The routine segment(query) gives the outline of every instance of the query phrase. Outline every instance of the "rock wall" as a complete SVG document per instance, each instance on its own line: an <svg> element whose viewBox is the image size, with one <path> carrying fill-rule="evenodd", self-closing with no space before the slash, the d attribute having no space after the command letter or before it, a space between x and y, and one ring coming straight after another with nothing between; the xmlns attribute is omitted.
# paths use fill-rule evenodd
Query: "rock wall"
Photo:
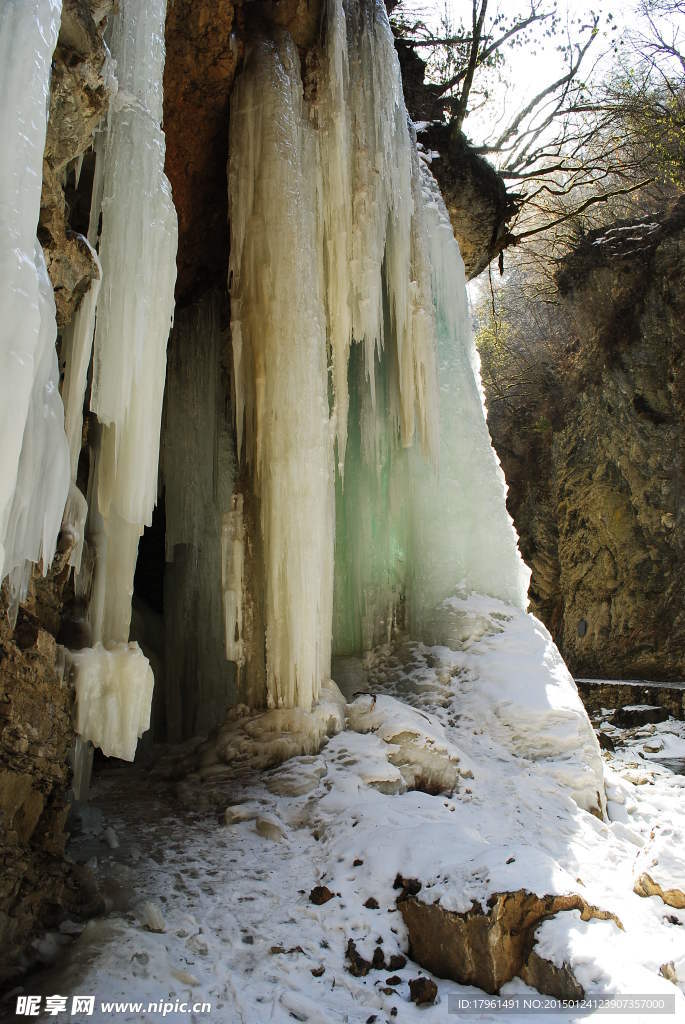
<svg viewBox="0 0 685 1024"><path fill-rule="evenodd" d="M510 485L509 506L520 534L523 553L532 569L531 609L546 622L571 669L578 675L627 678L685 679L685 586L683 469L685 465L685 200L667 214L592 232L566 262L558 278L559 289L575 334L559 363L555 400L544 394L525 413L525 422L493 403L490 425ZM544 429L533 429L535 422L544 422Z"/></svg>

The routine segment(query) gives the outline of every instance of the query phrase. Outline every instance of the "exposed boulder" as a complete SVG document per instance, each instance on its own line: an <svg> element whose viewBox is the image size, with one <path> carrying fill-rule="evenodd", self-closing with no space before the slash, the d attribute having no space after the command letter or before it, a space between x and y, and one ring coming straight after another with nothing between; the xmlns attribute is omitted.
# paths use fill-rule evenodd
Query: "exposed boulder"
<svg viewBox="0 0 685 1024"><path fill-rule="evenodd" d="M669 716L667 709L658 706L642 705L629 705L616 710L611 717L611 724L623 728L632 728L653 723L659 723L667 720Z"/></svg>
<svg viewBox="0 0 685 1024"><path fill-rule="evenodd" d="M590 905L579 895L540 897L523 889L511 892L496 893L489 898L486 912L477 902L465 914L446 910L438 904L423 903L416 896L400 896L398 905L408 931L411 958L435 975L480 988L489 993L497 993L505 982L522 973L551 986L567 981L571 989L570 979L564 979L530 956L536 927L544 919L563 911L579 910L583 921L594 918L619 922L612 914Z"/></svg>

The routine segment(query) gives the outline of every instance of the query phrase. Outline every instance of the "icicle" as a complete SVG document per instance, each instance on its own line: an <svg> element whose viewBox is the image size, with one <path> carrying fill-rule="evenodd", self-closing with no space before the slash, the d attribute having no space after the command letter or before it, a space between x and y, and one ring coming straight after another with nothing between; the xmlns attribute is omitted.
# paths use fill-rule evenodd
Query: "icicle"
<svg viewBox="0 0 685 1024"><path fill-rule="evenodd" d="M225 639L226 658L242 668L245 663L245 642L243 617L245 578L245 555L246 533L243 512L243 494L237 494L233 497L231 511L224 515L222 525L222 586L224 607Z"/></svg>
<svg viewBox="0 0 685 1024"><path fill-rule="evenodd" d="M76 480L79 457L82 445L83 411L88 369L91 358L96 309L102 276L102 268L96 252L86 239L81 239L88 247L96 265L98 276L91 281L87 291L81 300L72 322L63 332L61 353L65 364L62 394L65 411L65 430L69 444L72 482Z"/></svg>
<svg viewBox="0 0 685 1024"><path fill-rule="evenodd" d="M329 677L333 563L333 488L332 431L329 418L325 323L317 199L318 177L315 136L305 116L298 54L290 36L276 42L258 41L232 95L229 182L231 229L230 261L236 417L240 447L245 426L245 449L260 503L267 661L266 697L270 706L310 706L317 699L322 679Z"/></svg>
<svg viewBox="0 0 685 1024"><path fill-rule="evenodd" d="M68 474L62 404L57 390L58 370L55 349L56 330L54 301L42 251L35 238L39 214L51 59L60 26L61 0L5 0L0 9L0 137L4 140L0 156L0 437L0 580L11 571L15 605L24 591L31 571L27 561L42 562L46 572L53 557L68 486Z"/></svg>
<svg viewBox="0 0 685 1024"><path fill-rule="evenodd" d="M83 152L78 155L76 159L74 170L74 188L78 190L83 163L84 154Z"/></svg>
<svg viewBox="0 0 685 1024"><path fill-rule="evenodd" d="M400 69L384 7L373 2L350 5L346 15L340 0L328 0L325 83L315 109L319 132L328 332L332 353L339 470L343 473L349 401L347 371L351 340L364 344L372 397L375 401L375 355L386 341L384 304L389 304L392 335L387 341L397 347L402 444L413 444L418 409L418 433L425 452L437 462L438 430L435 414L437 391L429 284L421 270L422 264L416 212L416 193L419 186L418 164L403 97Z"/></svg>
<svg viewBox="0 0 685 1024"><path fill-rule="evenodd" d="M10 571L10 586L15 602L23 599L30 574L30 564L42 561L44 575L52 562L69 487L69 463L68 448L64 431L64 412L58 389L59 372L55 343L57 334L53 293L41 246L35 241L35 268L38 275L40 329L33 364L34 379L25 426L14 493L10 507L5 538L5 569Z"/></svg>
<svg viewBox="0 0 685 1024"><path fill-rule="evenodd" d="M150 710L154 681L152 671L147 660L136 643L114 645L106 650L100 643L86 650L70 653L69 659L73 668L76 697L76 712L75 729L83 741L90 741L107 755L133 761L138 740L150 726Z"/></svg>
<svg viewBox="0 0 685 1024"><path fill-rule="evenodd" d="M384 5L372 0L349 4L328 0L323 57L311 103L304 101L297 52L288 35L256 42L232 97L229 173L231 228L230 276L237 446L250 468L261 528L256 568L263 573L267 703L309 708L328 669L332 620L337 653L351 654L390 638L396 629L410 627L417 637L428 636L439 616L435 608L458 588L476 589L524 607L527 578L505 505L503 477L490 444L467 311L464 272L448 220L432 180L422 171L403 99L400 69ZM222 522L226 654L247 667L258 648L246 642L245 607L247 543L251 525L237 501ZM324 356L331 355L333 413L329 422ZM331 506L333 433L338 463L335 517ZM331 596L330 536L335 528L335 601Z"/></svg>
<svg viewBox="0 0 685 1024"><path fill-rule="evenodd" d="M118 89L111 103L107 127L96 139L97 157L89 238L93 244L101 215L102 225L99 247L103 282L98 302L90 405L103 426L97 457L98 509L104 520L100 540L104 554L96 569L95 589L99 595L92 615L97 635L106 643L127 641L138 538L151 519L157 495L160 424L166 365L166 346L171 323L176 270L177 224L168 181L164 173L164 135L161 129L164 44L165 0L141 5L133 0L121 0L108 28L109 43L117 71Z"/></svg>
<svg viewBox="0 0 685 1024"><path fill-rule="evenodd" d="M74 568L76 575L80 572L84 546L86 522L88 511L88 504L86 498L73 481L70 486L62 522L62 531L66 534L70 534L73 542L73 546L69 558L68 564Z"/></svg>

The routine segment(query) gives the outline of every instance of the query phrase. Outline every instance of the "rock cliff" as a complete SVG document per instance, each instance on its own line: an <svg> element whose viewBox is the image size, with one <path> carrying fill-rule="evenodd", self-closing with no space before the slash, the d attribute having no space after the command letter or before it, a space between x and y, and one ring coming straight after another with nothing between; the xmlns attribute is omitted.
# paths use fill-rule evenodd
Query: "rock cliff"
<svg viewBox="0 0 685 1024"><path fill-rule="evenodd" d="M532 569L531 608L548 624L569 666L579 675L681 679L685 676L685 628L683 524L683 472L685 452L685 290L685 200L668 213L591 232L567 259L558 276L559 292L574 334L557 367L555 387L522 413L493 402L489 423L510 485L509 506L520 534L523 553Z"/></svg>

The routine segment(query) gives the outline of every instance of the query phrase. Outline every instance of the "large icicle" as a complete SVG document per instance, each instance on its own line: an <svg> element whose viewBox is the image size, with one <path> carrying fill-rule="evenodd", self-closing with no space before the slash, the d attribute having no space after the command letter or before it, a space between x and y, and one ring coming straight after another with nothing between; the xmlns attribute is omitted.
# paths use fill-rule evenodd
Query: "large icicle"
<svg viewBox="0 0 685 1024"><path fill-rule="evenodd" d="M94 302L97 306L90 405L100 422L93 438L89 479L88 560L77 581L77 591L89 595L89 618L95 647L75 655L78 732L109 754L132 759L138 738L149 726L154 674L137 644L128 644L134 576L140 535L151 522L157 493L161 417L166 369L166 349L173 312L176 269L177 223L168 180L164 174L165 140L161 128L166 0L120 0L108 23L108 38L117 78L106 126L96 139L96 166L89 237L92 246L98 242L102 281L98 297L91 294L84 300L83 321L75 324L71 347L72 366L69 381L69 420L73 470L78 456L78 396L81 392Z"/></svg>
<svg viewBox="0 0 685 1024"><path fill-rule="evenodd" d="M228 704L235 702L235 670L226 659L224 636L222 526L224 516L229 513L235 472L230 403L228 399L228 369L223 360L228 353L225 300L215 291L179 313L175 321L169 352L161 465L165 501L167 562L164 581L164 600L166 648L165 695L167 737L172 740L200 734L222 721Z"/></svg>
<svg viewBox="0 0 685 1024"><path fill-rule="evenodd" d="M333 489L332 430L329 418L325 319L320 255L321 237L317 206L317 165L315 136L305 117L298 52L290 36L282 36L277 42L259 41L254 48L232 98L229 173L231 232L230 262L236 419L239 452L243 443L260 504L266 644L266 702L271 706L311 706L318 696L321 681L329 676L333 575Z"/></svg>
<svg viewBox="0 0 685 1024"><path fill-rule="evenodd" d="M135 0L120 0L117 11L111 18L107 36L116 68L118 90L113 98L106 128L96 139L97 162L90 235L94 243L99 217L103 218L99 248L103 280L99 299L94 347L91 407L103 425L97 457L97 510L103 519L91 615L95 639L108 643L128 641L131 599L138 539L145 525L149 525L156 500L160 426L166 366L166 348L173 310L177 224L169 184L164 172L165 141L161 128L164 51L165 0L141 4Z"/></svg>
<svg viewBox="0 0 685 1024"><path fill-rule="evenodd" d="M339 469L343 472L349 400L347 370L351 342L364 343L367 375L374 395L375 354L387 343L396 348L399 382L401 439L404 446L413 444L416 426L424 450L436 462L438 441L437 388L429 283L424 271L417 208L418 169L415 146L409 130L398 59L384 7L374 1L348 5L347 12L339 0L327 3L325 83L313 112L318 125L329 343L332 351Z"/></svg>
<svg viewBox="0 0 685 1024"><path fill-rule="evenodd" d="M63 407L57 388L59 376L55 348L56 332L54 300L41 248L35 240L39 214L51 60L60 24L61 0L5 0L0 9L0 136L4 140L0 153L0 438L0 581L11 571L15 602L25 588L31 563L42 560L44 572L52 561L69 484L68 454L63 425Z"/></svg>

